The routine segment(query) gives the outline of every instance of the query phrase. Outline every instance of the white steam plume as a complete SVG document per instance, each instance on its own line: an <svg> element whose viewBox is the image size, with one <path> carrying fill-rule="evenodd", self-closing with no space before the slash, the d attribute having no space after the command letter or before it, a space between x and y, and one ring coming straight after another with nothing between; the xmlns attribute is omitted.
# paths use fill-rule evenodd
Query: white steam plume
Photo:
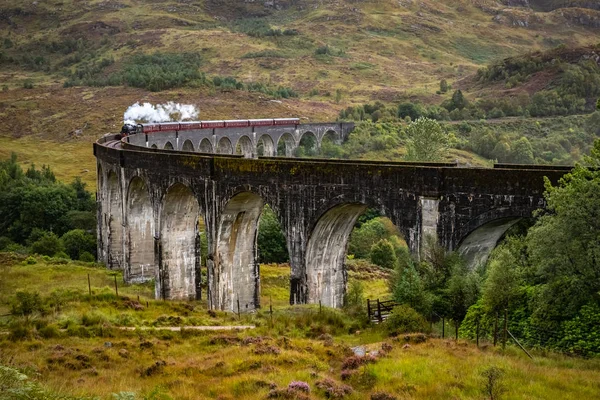
<svg viewBox="0 0 600 400"><path fill-rule="evenodd" d="M145 122L149 123L158 122L175 122L187 120L194 120L198 118L199 110L193 105L185 104L181 104L173 102L169 102L165 104L160 104L154 105L150 103L145 103L141 104L138 102L129 107L124 114L124 122L130 124L134 124L137 122Z"/></svg>

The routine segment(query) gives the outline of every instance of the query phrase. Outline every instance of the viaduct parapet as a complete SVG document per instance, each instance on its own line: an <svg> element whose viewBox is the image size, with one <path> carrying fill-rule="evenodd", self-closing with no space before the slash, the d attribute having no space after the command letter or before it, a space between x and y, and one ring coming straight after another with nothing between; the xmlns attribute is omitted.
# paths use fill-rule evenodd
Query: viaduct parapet
<svg viewBox="0 0 600 400"><path fill-rule="evenodd" d="M434 237L448 250L459 250L472 265L484 261L504 232L519 219L531 217L534 210L544 207L544 176L555 182L568 170L562 167L500 165L493 169L456 167L452 164L418 164L272 157L279 143L286 142L286 155L291 155L304 135L313 134L318 146L327 134L340 143L347 138L352 126L334 123L250 131L232 129L226 132L162 132L151 135L132 135L120 140L118 136L105 136L94 145L98 180L98 255L109 268L123 270L125 282L136 282L155 279L157 299L199 299L204 289L210 309L235 310L239 299L241 310L251 311L260 306L260 283L256 243L259 218L265 204L269 204L281 223L290 256L291 272L290 304L317 303L337 308L343 304L347 277L344 264L349 236L358 217L369 207L390 218L403 234L411 251L418 255L427 235ZM206 235L208 246L206 254L201 254L201 233ZM201 272L205 263L208 282L202 285ZM210 150L201 144L206 139L212 144ZM258 157L259 142L266 156ZM223 151L224 138L232 145Z"/></svg>

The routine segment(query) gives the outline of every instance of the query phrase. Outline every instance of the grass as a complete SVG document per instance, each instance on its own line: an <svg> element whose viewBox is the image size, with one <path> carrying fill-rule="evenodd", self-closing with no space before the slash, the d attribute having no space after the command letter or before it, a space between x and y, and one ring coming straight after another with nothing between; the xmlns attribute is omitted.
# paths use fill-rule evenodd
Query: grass
<svg viewBox="0 0 600 400"><path fill-rule="evenodd" d="M340 311L312 306L287 307L289 266L263 265L261 271L262 295L277 302L272 320L266 309L241 317L219 312L210 316L202 302L165 302L151 300L152 285L120 285L119 294L135 300L139 293L142 304L148 298L149 306L137 310L127 307L127 301L111 294L115 274L98 266L75 262L55 264L53 260L38 258L36 264L25 265L22 257L3 255L0 264L3 278L0 282L0 314L4 314L16 288L40 292L44 298L57 287L78 293L60 309L28 317L0 317L0 331L15 322L25 326L41 326L47 324L65 328L57 337L43 338L39 333L26 340L14 340L0 333L0 364L19 369L38 382L47 393L111 399L113 393L136 392L136 398L150 398L152 391L161 398L192 399L202 398L241 399L267 398L272 388L284 389L293 381L305 381L311 389L308 399L328 398L326 391L317 387L317 382L330 378L335 385L349 384L354 392L347 399L369 398L375 392L385 392L401 398L420 399L479 399L484 397L482 371L492 366L500 368L503 372L501 383L506 390L502 399L574 399L597 398L600 394L600 361L535 353L533 362L511 345L505 351L485 345L479 349L472 343L451 340L431 339L405 346L405 337L387 338L379 327L361 328L358 321ZM191 322L210 325L255 324L255 330L226 333L210 332L122 331L114 327L125 325L185 325ZM374 362L342 373L344 363L352 355L351 346L365 346L368 351L381 350L384 342L388 344L387 352L381 352ZM368 296L384 296L386 288L383 278L363 282ZM87 297L87 273L91 276L94 298Z"/></svg>
<svg viewBox="0 0 600 400"><path fill-rule="evenodd" d="M25 170L33 162L38 168L45 164L49 166L59 180L69 183L79 176L90 191L94 192L96 188L96 163L93 156L92 143L88 140L74 140L60 144L49 140L41 140L31 137L25 137L18 139L0 136L0 159L8 159L13 152L17 154L19 162Z"/></svg>

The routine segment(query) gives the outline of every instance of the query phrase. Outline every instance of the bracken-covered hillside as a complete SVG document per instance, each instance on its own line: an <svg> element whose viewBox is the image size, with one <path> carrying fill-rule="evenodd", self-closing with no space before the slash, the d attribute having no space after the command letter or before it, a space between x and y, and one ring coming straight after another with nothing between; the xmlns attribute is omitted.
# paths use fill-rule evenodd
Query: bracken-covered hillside
<svg viewBox="0 0 600 400"><path fill-rule="evenodd" d="M541 7L542 1L509 0L502 3L485 0L391 0L375 1L257 0L101 1L53 0L28 2L5 0L0 5L0 111L0 134L14 136L36 135L64 139L80 133L92 137L117 128L126 107L138 100L160 102L171 100L199 104L202 118L245 117L292 114L314 120L335 118L346 106L379 100L388 103L410 100L439 105L445 98L436 92L442 78L451 85L476 74L481 67L504 58L534 51L548 50L560 45L572 48L598 43L599 12L591 1L557 1L550 7ZM154 61L139 55L159 53L163 76L148 66ZM172 74L173 65L179 65L177 74Z"/></svg>

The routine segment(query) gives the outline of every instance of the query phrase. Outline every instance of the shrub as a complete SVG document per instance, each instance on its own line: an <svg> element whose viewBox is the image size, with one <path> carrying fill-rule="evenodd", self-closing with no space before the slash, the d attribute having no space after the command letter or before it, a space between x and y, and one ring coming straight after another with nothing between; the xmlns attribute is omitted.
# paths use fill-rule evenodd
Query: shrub
<svg viewBox="0 0 600 400"><path fill-rule="evenodd" d="M80 261L87 262L91 263L96 261L95 257L90 253L86 251L85 251L80 254L79 259Z"/></svg>
<svg viewBox="0 0 600 400"><path fill-rule="evenodd" d="M72 260L80 259L82 253L86 253L91 254L95 253L96 247L96 236L87 233L81 229L76 229L66 232L61 239L64 246L64 250ZM92 255L92 261L95 259Z"/></svg>
<svg viewBox="0 0 600 400"><path fill-rule="evenodd" d="M0 236L0 251L2 251L4 250L14 243L11 239L5 236Z"/></svg>
<svg viewBox="0 0 600 400"><path fill-rule="evenodd" d="M337 382L329 378L325 378L316 382L316 386L325 393L326 398L338 399L343 398L348 395L352 394L353 390L350 386Z"/></svg>
<svg viewBox="0 0 600 400"><path fill-rule="evenodd" d="M38 292L18 291L16 292L11 311L13 315L17 315L28 316L35 312L43 311L43 302L41 297Z"/></svg>
<svg viewBox="0 0 600 400"><path fill-rule="evenodd" d="M370 259L372 263L378 265L383 268L389 269L393 269L397 261L395 250L393 246L389 241L385 239L381 239L371 247L370 255Z"/></svg>
<svg viewBox="0 0 600 400"><path fill-rule="evenodd" d="M564 336L558 346L571 353L587 356L596 355L600 355L600 308L597 304L591 303L582 307L579 311L578 315L573 319L563 323L563 327Z"/></svg>
<svg viewBox="0 0 600 400"><path fill-rule="evenodd" d="M429 332L429 327L425 319L413 309L406 305L401 305L394 308L391 314L384 324L387 330L391 335L395 335L403 333L422 332Z"/></svg>
<svg viewBox="0 0 600 400"><path fill-rule="evenodd" d="M10 325L9 330L9 340L14 341L18 341L31 339L33 336L33 329L29 323L24 323L21 321L15 321Z"/></svg>
<svg viewBox="0 0 600 400"><path fill-rule="evenodd" d="M496 400L500 399L501 395L504 393L505 389L501 382L504 373L499 367L492 366L482 371L481 374L483 381L483 391L486 396L491 400Z"/></svg>
<svg viewBox="0 0 600 400"><path fill-rule="evenodd" d="M32 252L37 254L51 256L63 251L64 249L63 245L58 236L52 232L43 232L40 237L36 241L32 243L31 248Z"/></svg>
<svg viewBox="0 0 600 400"><path fill-rule="evenodd" d="M45 326L37 330L39 334L42 338L46 339L57 338L61 336L61 333L59 329L56 325L52 324L48 325Z"/></svg>

